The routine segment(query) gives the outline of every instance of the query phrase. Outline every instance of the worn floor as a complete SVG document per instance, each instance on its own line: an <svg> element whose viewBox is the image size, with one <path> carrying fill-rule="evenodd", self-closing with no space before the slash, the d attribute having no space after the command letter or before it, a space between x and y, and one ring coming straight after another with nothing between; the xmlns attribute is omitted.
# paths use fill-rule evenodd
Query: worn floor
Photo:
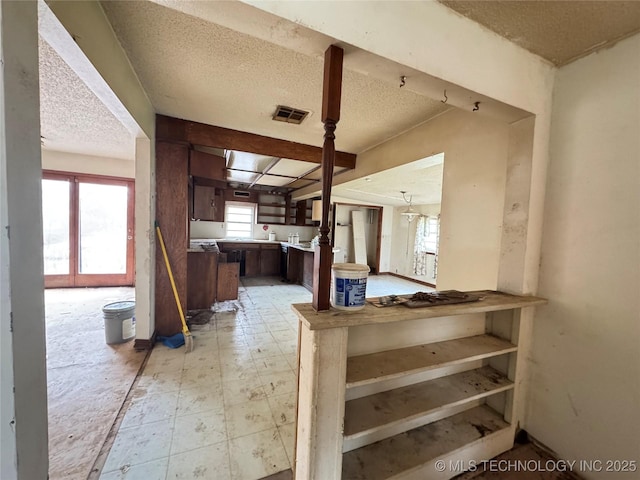
<svg viewBox="0 0 640 480"><path fill-rule="evenodd" d="M105 342L102 308L107 303L124 300L133 300L134 288L81 288L77 289L51 289L45 291L48 407L49 421L49 479L85 480L91 469L145 357L145 353L138 353L133 350L133 342L111 346Z"/></svg>
<svg viewBox="0 0 640 480"><path fill-rule="evenodd" d="M292 460L296 387L297 318L291 310L290 304L311 302L311 294L301 286L284 284L278 279L244 279L238 302L218 303L217 308L231 309L235 306L237 310L216 312L214 323L194 328L195 350L186 356L183 349L172 350L159 344L155 347L132 392L132 399L102 470L102 480L126 479L163 480L167 479L240 480L255 480L290 468ZM371 276L367 286L367 296L410 293L427 288L392 276Z"/></svg>

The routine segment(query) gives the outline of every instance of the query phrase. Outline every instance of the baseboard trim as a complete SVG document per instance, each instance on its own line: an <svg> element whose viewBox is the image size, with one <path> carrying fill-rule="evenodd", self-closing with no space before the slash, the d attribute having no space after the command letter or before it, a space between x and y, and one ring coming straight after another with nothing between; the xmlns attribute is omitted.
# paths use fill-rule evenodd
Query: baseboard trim
<svg viewBox="0 0 640 480"><path fill-rule="evenodd" d="M133 348L137 351L144 351L151 350L156 342L156 336L158 332L154 331L150 339L135 339Z"/></svg>
<svg viewBox="0 0 640 480"><path fill-rule="evenodd" d="M436 285L428 282L415 279L411 277L406 276L392 272L384 272L384 274L390 275L399 278L423 285L428 286L432 288L436 288Z"/></svg>

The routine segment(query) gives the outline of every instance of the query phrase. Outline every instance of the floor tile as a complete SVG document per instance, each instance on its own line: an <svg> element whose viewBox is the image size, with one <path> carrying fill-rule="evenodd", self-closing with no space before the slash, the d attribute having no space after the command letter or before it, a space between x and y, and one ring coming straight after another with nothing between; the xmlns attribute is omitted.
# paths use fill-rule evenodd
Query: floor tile
<svg viewBox="0 0 640 480"><path fill-rule="evenodd" d="M174 455L169 458L169 463L167 475L167 480L192 480L196 479L203 480L226 480L231 478L229 464L229 459L227 442L223 441L214 445L210 445L206 447Z"/></svg>
<svg viewBox="0 0 640 480"><path fill-rule="evenodd" d="M175 416L179 392L176 391L172 392L166 392L154 394L149 394L132 399L121 424L121 428L135 427L146 424L168 419Z"/></svg>
<svg viewBox="0 0 640 480"><path fill-rule="evenodd" d="M258 374L276 373L281 372L287 372L291 370L291 367L284 355L278 355L256 359L254 362Z"/></svg>
<svg viewBox="0 0 640 480"><path fill-rule="evenodd" d="M113 471L108 473L104 473L100 476L100 480L164 480L166 479L169 457L164 458L145 463L131 466L125 466L121 469Z"/></svg>
<svg viewBox="0 0 640 480"><path fill-rule="evenodd" d="M215 367L207 368L203 366L199 368L195 368L183 371L181 382L181 389L198 388L207 388L220 389L221 377L220 367L216 365Z"/></svg>
<svg viewBox="0 0 640 480"><path fill-rule="evenodd" d="M231 439L274 428L276 426L272 416L268 402L264 399L260 399L229 406L225 410L228 438Z"/></svg>
<svg viewBox="0 0 640 480"><path fill-rule="evenodd" d="M157 372L150 374L145 371L140 375L139 379L134 391L134 396L138 397L147 394L177 391L180 389L181 384L182 370L173 370L166 372Z"/></svg>
<svg viewBox="0 0 640 480"><path fill-rule="evenodd" d="M270 333L266 332L267 333L262 333L250 335L246 335L248 345L256 345L267 344L275 342L274 337Z"/></svg>
<svg viewBox="0 0 640 480"><path fill-rule="evenodd" d="M211 367L219 366L219 349L216 347L215 349L207 350L201 349L197 349L185 356L185 359L183 369L185 370L204 367L206 368Z"/></svg>
<svg viewBox="0 0 640 480"><path fill-rule="evenodd" d="M273 331L271 333L277 343L286 343L297 342L297 333L290 327L286 328L288 329Z"/></svg>
<svg viewBox="0 0 640 480"><path fill-rule="evenodd" d="M232 480L255 480L290 468L288 457L281 441L279 432L276 428L230 440L229 449L231 476Z"/></svg>
<svg viewBox="0 0 640 480"><path fill-rule="evenodd" d="M260 375L267 396L275 396L296 391L297 387L297 382L295 374L292 371L286 372L272 373Z"/></svg>
<svg viewBox="0 0 640 480"><path fill-rule="evenodd" d="M223 382L223 392L225 407L253 400L266 398L266 394L262 385L262 381L258 375L253 376L255 377L247 377L241 380L233 380Z"/></svg>
<svg viewBox="0 0 640 480"><path fill-rule="evenodd" d="M173 425L173 419L147 424L144 429L136 427L120 429L103 468L104 473L126 468L129 466L146 463L169 456Z"/></svg>
<svg viewBox="0 0 640 480"><path fill-rule="evenodd" d="M296 391L282 395L270 396L267 399L270 406L275 423L279 426L294 422L295 421L297 397Z"/></svg>
<svg viewBox="0 0 640 480"><path fill-rule="evenodd" d="M277 343L276 342L260 344L259 346L251 347L249 349L252 357L255 360L261 359L267 357L282 355L282 351L279 347Z"/></svg>
<svg viewBox="0 0 640 480"><path fill-rule="evenodd" d="M287 331L291 330L291 326L286 321L282 320L274 322L273 322L269 324L269 330L273 335L273 332L278 331L283 331L281 330Z"/></svg>
<svg viewBox="0 0 640 480"><path fill-rule="evenodd" d="M289 423L289 424L278 426L278 430L280 434L283 444L289 460L292 465L294 460L295 434L296 425L293 423Z"/></svg>
<svg viewBox="0 0 640 480"><path fill-rule="evenodd" d="M145 366L144 371L147 374L153 374L157 372L166 372L180 370L183 368L185 355L183 348L175 349L170 349L161 345L154 346L154 348Z"/></svg>
<svg viewBox="0 0 640 480"><path fill-rule="evenodd" d="M227 441L225 416L223 409L221 409L182 416L175 418L174 431L171 446L171 455L174 455L199 448Z"/></svg>
<svg viewBox="0 0 640 480"><path fill-rule="evenodd" d="M180 416L214 410L218 410L224 407L222 391L222 387L215 389L210 387L186 389L180 391L178 401L178 406L175 415Z"/></svg>

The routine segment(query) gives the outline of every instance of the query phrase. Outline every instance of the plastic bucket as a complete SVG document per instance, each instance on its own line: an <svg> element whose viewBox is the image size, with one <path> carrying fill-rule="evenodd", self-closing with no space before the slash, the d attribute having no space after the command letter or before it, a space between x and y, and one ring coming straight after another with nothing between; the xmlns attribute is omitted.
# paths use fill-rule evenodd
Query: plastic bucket
<svg viewBox="0 0 640 480"><path fill-rule="evenodd" d="M103 311L105 327L105 338L107 344L117 344L126 342L135 337L135 302L131 301L122 301L108 304L103 307Z"/></svg>
<svg viewBox="0 0 640 480"><path fill-rule="evenodd" d="M330 296L331 305L337 309L347 311L355 311L364 308L366 296L366 286L368 274L370 269L367 265L352 263L338 263L332 265L331 287Z"/></svg>

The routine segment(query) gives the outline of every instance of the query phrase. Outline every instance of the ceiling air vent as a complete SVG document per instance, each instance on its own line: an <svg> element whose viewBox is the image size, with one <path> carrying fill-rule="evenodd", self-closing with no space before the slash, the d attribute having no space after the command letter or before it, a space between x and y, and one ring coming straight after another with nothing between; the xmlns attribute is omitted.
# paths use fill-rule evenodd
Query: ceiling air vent
<svg viewBox="0 0 640 480"><path fill-rule="evenodd" d="M296 124L300 124L306 117L309 113L309 112L285 106L279 105L276 110L273 116L273 120Z"/></svg>

